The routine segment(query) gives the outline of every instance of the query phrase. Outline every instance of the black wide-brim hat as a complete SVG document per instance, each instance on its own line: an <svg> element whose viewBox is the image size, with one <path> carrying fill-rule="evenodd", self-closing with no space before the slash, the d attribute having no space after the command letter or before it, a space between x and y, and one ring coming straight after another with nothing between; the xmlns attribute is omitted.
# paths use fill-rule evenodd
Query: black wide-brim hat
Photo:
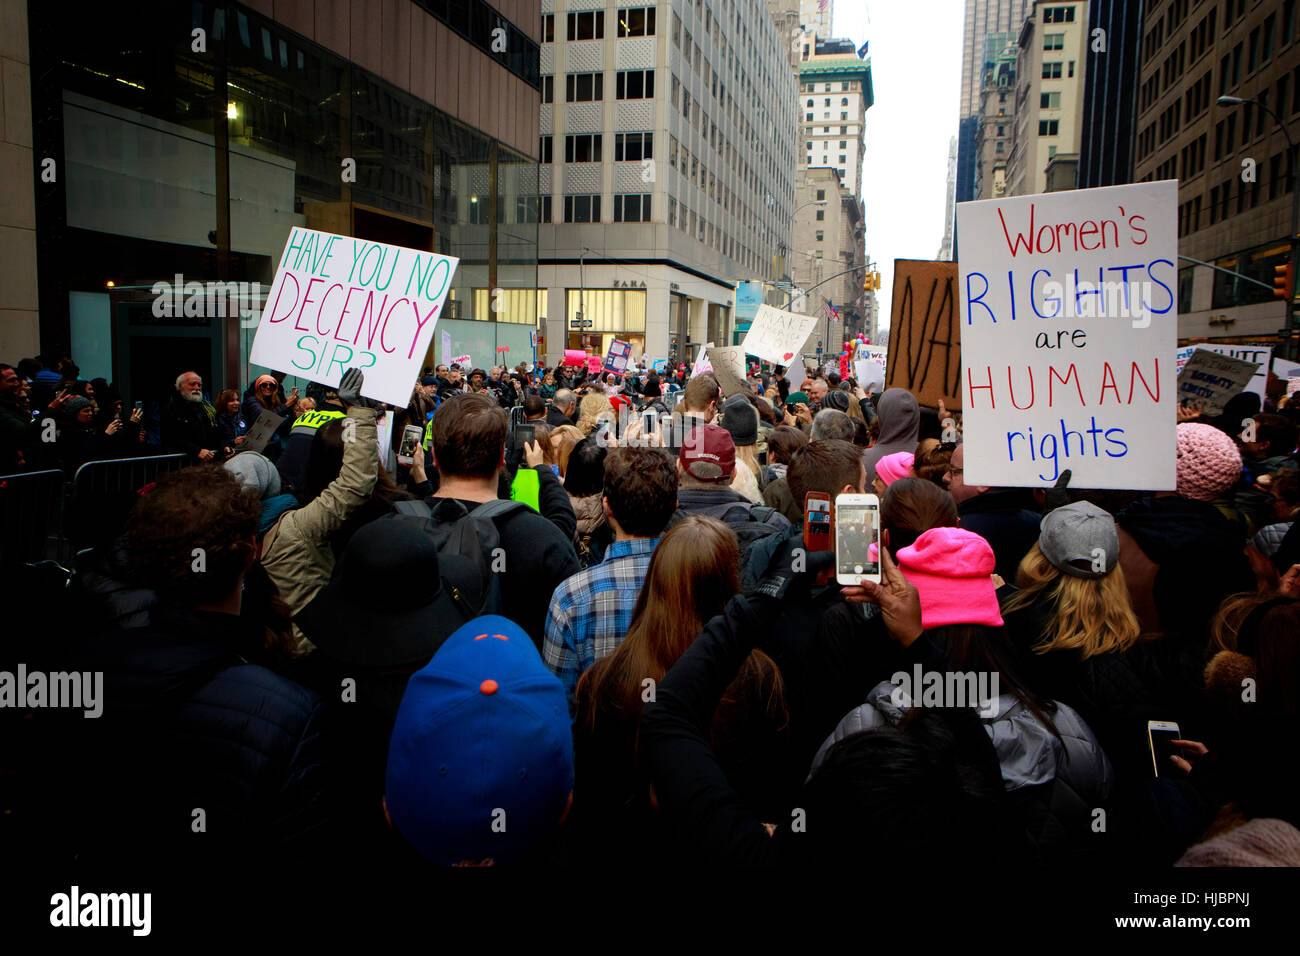
<svg viewBox="0 0 1300 956"><path fill-rule="evenodd" d="M429 659L456 628L475 616L486 586L476 562L456 555L439 555L428 519L407 515L388 515L357 529L337 563L330 582L293 619L318 650L338 662L370 667L394 666ZM453 587L461 599L453 597Z"/></svg>

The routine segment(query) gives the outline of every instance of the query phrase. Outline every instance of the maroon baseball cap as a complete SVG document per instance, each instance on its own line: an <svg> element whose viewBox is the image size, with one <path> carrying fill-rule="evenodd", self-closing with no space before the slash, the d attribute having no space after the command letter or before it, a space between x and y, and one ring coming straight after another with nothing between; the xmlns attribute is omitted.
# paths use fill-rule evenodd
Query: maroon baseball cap
<svg viewBox="0 0 1300 956"><path fill-rule="evenodd" d="M730 481L735 469L735 445L732 436L726 429L719 426L706 424L694 427L684 437L679 456L679 463L684 471L696 480L711 482Z"/></svg>

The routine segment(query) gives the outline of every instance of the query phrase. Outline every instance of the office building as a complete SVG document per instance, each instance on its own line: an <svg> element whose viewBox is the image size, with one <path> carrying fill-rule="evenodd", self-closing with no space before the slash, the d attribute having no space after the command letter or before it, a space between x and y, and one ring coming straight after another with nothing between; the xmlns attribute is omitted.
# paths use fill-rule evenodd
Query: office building
<svg viewBox="0 0 1300 956"><path fill-rule="evenodd" d="M1031 7L1031 0L966 0L963 24L963 53L959 116L958 155L955 202L965 202L976 198L975 184L976 172L977 135L980 121L980 96L985 70L985 39L990 34L1018 33Z"/></svg>
<svg viewBox="0 0 1300 956"><path fill-rule="evenodd" d="M1269 112L1293 127L1300 110L1300 48L1295 0L1264 2L1229 0L1192 6L1187 0L1156 0L1147 5L1143 25L1134 171L1135 181L1178 179L1178 229L1180 254L1218 266L1223 272L1181 260L1179 278L1180 339L1270 342L1278 346L1276 331L1288 325L1286 302L1273 297L1274 268L1290 262L1295 170L1289 170L1287 134ZM1266 105L1219 106L1220 96L1236 97Z"/></svg>
<svg viewBox="0 0 1300 956"><path fill-rule="evenodd" d="M32 208L36 256L5 255L3 288L22 290L24 311L6 324L4 359L11 361L39 347L47 356L71 354L85 377L107 376L127 395L166 399L179 372L197 370L209 391L248 383L262 370L247 361L263 299L253 292L238 304L247 317L225 313L158 317L153 308L155 282L215 281L268 291L291 227L300 226L443 253L461 259L434 342L449 334L452 351L488 365L498 354L527 357L537 320L537 135L540 95L539 0L471 0L455 4L391 0L376 4L142 1L128 5L29 4L4 0L6 54L23 39L31 65L4 74L10 120L21 105L17 73L31 86L32 160L50 176L6 177L4 208Z"/></svg>
<svg viewBox="0 0 1300 956"><path fill-rule="evenodd" d="M566 347L604 351L614 338L632 342L634 356L692 360L700 343L732 343L737 333L732 312L735 283L741 279L774 282L787 272L797 158L796 80L790 66L788 38L781 38L763 0L682 0L644 5L582 0L542 0L540 166L540 286L546 299L545 354L553 362Z"/></svg>
<svg viewBox="0 0 1300 956"><path fill-rule="evenodd" d="M850 271L865 264L863 240L864 230L862 201L844 188L837 170L827 167L812 167L799 170L796 198L800 212L795 221L792 273L796 289L810 290L803 298L803 313L818 316L821 321L815 337L823 348L837 353L846 333L868 329L863 301L863 270ZM828 314L827 305L831 305L838 316Z"/></svg>
<svg viewBox="0 0 1300 956"><path fill-rule="evenodd" d="M957 137L950 139L948 162L948 168L945 191L946 198L944 219L945 223L944 234L936 259L942 261L951 261L953 257L955 217L954 213L957 155L958 146Z"/></svg>
<svg viewBox="0 0 1300 956"><path fill-rule="evenodd" d="M1000 198L1006 194L1006 170L1014 137L1016 98L1016 65L1019 53L1018 34L988 34L985 43L985 70L981 88L979 122L976 135L975 199Z"/></svg>
<svg viewBox="0 0 1300 956"><path fill-rule="evenodd" d="M1085 54L1087 42L1087 6L1085 2L1062 3L1055 0L1036 0L1018 35L1014 136L1007 168L1007 195L1015 196L1048 192L1050 163L1054 166L1050 184L1055 189L1072 187L1081 133ZM1064 176L1061 171L1062 164L1053 164L1059 153L1063 162L1070 157Z"/></svg>
<svg viewBox="0 0 1300 956"><path fill-rule="evenodd" d="M1133 179L1133 155L1140 63L1142 8L1142 0L1091 0L1089 7L1082 128L1077 183L1078 188L1089 188L1127 183Z"/></svg>

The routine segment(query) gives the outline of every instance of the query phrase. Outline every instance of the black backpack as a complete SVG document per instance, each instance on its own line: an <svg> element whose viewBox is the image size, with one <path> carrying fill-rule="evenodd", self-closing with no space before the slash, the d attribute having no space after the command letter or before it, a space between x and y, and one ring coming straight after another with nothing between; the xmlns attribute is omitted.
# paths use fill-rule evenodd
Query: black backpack
<svg viewBox="0 0 1300 956"><path fill-rule="evenodd" d="M498 499L480 504L471 511L455 499L443 498L434 507L424 500L398 501L394 506L398 513L427 518L429 522L428 531L435 541L440 556L455 556L459 563L468 562L478 569L481 586L477 594L468 594L450 585L450 594L467 621L482 614L504 614L497 563L498 557L503 555L497 521L518 512L531 512L529 506L521 502ZM465 622L461 621L451 625L448 634Z"/></svg>

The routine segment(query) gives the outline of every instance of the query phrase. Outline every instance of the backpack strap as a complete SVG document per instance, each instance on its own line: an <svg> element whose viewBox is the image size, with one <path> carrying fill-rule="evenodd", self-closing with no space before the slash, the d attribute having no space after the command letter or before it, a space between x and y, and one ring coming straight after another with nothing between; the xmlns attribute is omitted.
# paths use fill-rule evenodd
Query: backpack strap
<svg viewBox="0 0 1300 956"><path fill-rule="evenodd" d="M718 518L725 523L731 523L735 520L751 520L752 513L756 506L744 503L735 503ZM733 516L739 514L739 518L733 520Z"/></svg>
<svg viewBox="0 0 1300 956"><path fill-rule="evenodd" d="M427 501L420 499L416 500L403 500L394 502L394 509L399 514L429 519L434 511Z"/></svg>
<svg viewBox="0 0 1300 956"><path fill-rule="evenodd" d="M516 513L532 511L526 503L501 499L496 499L480 504L470 513L470 517L494 520Z"/></svg>

